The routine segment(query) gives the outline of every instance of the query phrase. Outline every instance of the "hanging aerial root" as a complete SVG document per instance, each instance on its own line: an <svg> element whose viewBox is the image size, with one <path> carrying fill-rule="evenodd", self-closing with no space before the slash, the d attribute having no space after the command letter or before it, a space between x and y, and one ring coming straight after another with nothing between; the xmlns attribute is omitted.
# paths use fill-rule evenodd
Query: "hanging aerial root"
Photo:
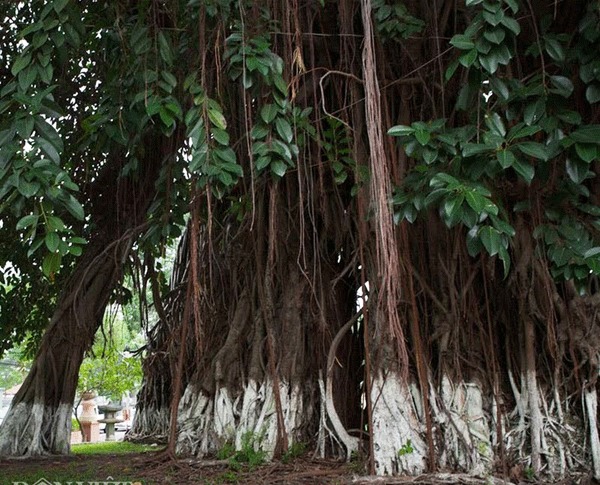
<svg viewBox="0 0 600 485"><path fill-rule="evenodd" d="M334 364L338 347L341 341L344 336L356 322L362 313L362 310L353 316L338 332L333 340L328 354L325 399L325 408L329 419L336 435L346 449L346 458L349 462L353 452L358 451L359 443L359 439L348 434L340 420L333 401L333 372Z"/></svg>

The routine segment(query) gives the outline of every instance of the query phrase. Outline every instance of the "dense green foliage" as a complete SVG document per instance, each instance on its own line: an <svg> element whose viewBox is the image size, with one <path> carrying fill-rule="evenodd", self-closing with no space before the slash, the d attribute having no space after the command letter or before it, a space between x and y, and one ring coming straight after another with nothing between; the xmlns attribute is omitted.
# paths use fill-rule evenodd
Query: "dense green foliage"
<svg viewBox="0 0 600 485"><path fill-rule="evenodd" d="M553 275L560 280L574 280L585 285L590 273L597 274L600 269L600 212L593 192L596 162L600 152L600 125L593 123L592 106L600 100L596 54L600 45L600 22L597 7L591 4L573 32L555 32L550 12L541 19L541 31L527 43L515 44L522 28L515 19L519 13L519 3L511 0L501 2L467 1L474 14L464 33L455 35L449 42L461 53L445 72L447 80L457 74L457 70L466 71L467 81L458 94L456 110L469 112L451 127L442 119L391 128L389 134L397 136L409 155L419 161L395 196L398 218L413 222L420 211L436 207L448 228L462 223L468 230L466 243L470 254L475 257L484 248L491 256L498 255L503 262L506 275L510 266L510 241L516 235L508 214L519 212L529 213L540 250L550 261ZM542 63L541 71L523 79L513 77L499 67L509 65L516 57ZM586 103L580 104L575 98L584 91Z"/></svg>

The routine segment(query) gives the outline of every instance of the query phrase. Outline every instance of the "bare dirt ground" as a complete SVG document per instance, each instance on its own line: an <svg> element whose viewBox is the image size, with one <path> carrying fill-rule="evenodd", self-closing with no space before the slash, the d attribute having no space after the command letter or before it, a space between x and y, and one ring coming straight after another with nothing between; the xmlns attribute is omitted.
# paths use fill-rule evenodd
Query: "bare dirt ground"
<svg viewBox="0 0 600 485"><path fill-rule="evenodd" d="M289 463L274 462L250 469L246 466L235 467L223 460L172 459L161 453L132 453L132 454L49 457L32 460L0 460L0 484L12 485L16 481L21 484L34 485L39 478L44 477L52 484L56 482L62 485L87 485L94 482L98 485L142 484L146 485L177 484L315 484L413 484L444 485L448 484L481 485L552 483L565 485L574 484L595 484L587 477L580 477L553 482L546 482L522 479L504 480L493 477L474 477L466 475L448 474L425 475L417 477L367 477L361 463L343 463L327 460L316 460L307 455L295 459Z"/></svg>

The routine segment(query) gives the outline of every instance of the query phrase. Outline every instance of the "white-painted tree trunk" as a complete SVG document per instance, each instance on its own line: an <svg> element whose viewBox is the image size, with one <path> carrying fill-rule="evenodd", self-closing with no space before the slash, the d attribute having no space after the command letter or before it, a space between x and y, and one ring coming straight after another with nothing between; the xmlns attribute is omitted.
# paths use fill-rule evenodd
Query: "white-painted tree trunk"
<svg viewBox="0 0 600 485"><path fill-rule="evenodd" d="M374 459L376 474L385 475L400 473L411 474L419 474L424 472L427 467L426 459L427 447L424 437L424 427L419 416L422 416L422 407L418 387L413 384L407 384L403 382L400 376L394 373L390 373L385 376L379 375L374 379L371 390L372 414L373 427L372 432L372 438L374 442Z"/></svg>
<svg viewBox="0 0 600 485"><path fill-rule="evenodd" d="M136 410L131 429L127 435L127 439L137 440L138 439L146 439L150 438L159 441L165 440L168 436L170 424L170 411L168 407L164 406L160 408L152 405L145 405L143 409Z"/></svg>
<svg viewBox="0 0 600 485"><path fill-rule="evenodd" d="M432 388L431 393L432 412L439 427L440 437L438 447L441 452L438 457L438 464L443 468L466 471L475 475L482 475L490 472L493 458L492 439L489 423L483 403L483 394L480 384L473 382L466 382L454 383L447 376L443 376L439 392L439 399L436 399L436 393Z"/></svg>
<svg viewBox="0 0 600 485"><path fill-rule="evenodd" d="M588 418L590 437L590 443L594 476L595 480L600 480L600 440L598 431L597 414L598 410L597 395L596 389L595 388L588 389L584 391L584 397Z"/></svg>
<svg viewBox="0 0 600 485"><path fill-rule="evenodd" d="M239 450L245 437L250 437L256 448L265 451L268 457L272 457L275 449L277 437L277 418L273 384L270 379L262 382L250 381L239 395L233 395L225 388L218 389L214 397L208 395L193 385L188 385L180 403L178 417L178 433L177 452L201 456L219 451L225 443L233 443ZM285 428L289 444L297 441L299 437L314 417L315 411L312 406L305 404L310 402L310 397L306 393L309 389L296 384L280 382L280 392Z"/></svg>
<svg viewBox="0 0 600 485"><path fill-rule="evenodd" d="M69 404L62 404L54 409L41 403L30 404L21 402L11 407L0 427L0 456L18 456L22 457L37 456L45 454L50 450L60 454L68 454L70 450L71 418L72 408ZM53 442L46 442L49 438ZM16 435L19 439L14 439Z"/></svg>

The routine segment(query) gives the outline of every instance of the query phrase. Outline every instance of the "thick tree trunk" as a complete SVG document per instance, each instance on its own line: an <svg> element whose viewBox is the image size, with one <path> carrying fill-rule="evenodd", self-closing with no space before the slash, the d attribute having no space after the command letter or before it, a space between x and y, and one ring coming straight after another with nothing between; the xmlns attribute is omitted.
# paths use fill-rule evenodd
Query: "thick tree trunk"
<svg viewBox="0 0 600 485"><path fill-rule="evenodd" d="M90 186L86 188L86 194L94 203L90 210L92 232L89 243L65 286L27 378L13 400L9 411L0 428L0 456L32 456L46 454L64 454L69 452L69 439L71 427L71 413L77 385L79 369L85 353L92 345L95 333L101 324L112 291L121 273L135 239L143 228L147 210L154 197L154 186L165 156L173 151L177 143L176 137L167 138L154 132L145 135L144 173L130 178L121 175L122 154L114 153Z"/></svg>
<svg viewBox="0 0 600 485"><path fill-rule="evenodd" d="M112 247L94 243L86 253L61 296L49 327L44 336L39 350L28 376L13 400L9 411L0 428L0 456L31 456L47 454L64 454L69 452L72 410L77 384L79 368L85 352L92 344L94 335L101 322L124 255L128 253L131 239L123 239Z"/></svg>

